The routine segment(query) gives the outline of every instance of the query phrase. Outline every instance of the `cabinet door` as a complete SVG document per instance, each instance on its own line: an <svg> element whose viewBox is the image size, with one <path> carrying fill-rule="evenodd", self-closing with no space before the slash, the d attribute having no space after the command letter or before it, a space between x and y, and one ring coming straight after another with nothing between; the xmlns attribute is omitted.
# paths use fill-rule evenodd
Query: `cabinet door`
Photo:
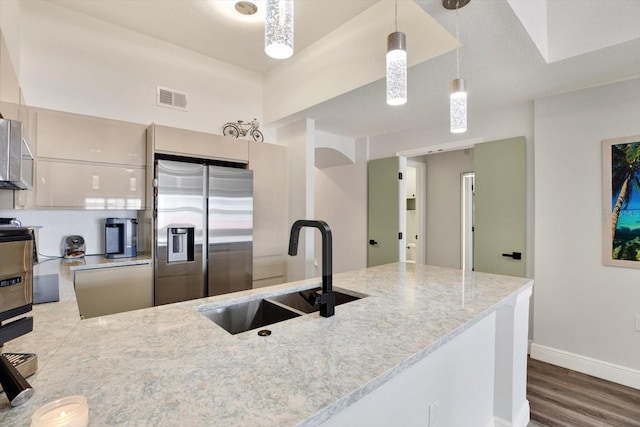
<svg viewBox="0 0 640 427"><path fill-rule="evenodd" d="M38 160L36 167L36 203L38 208L48 208L52 207L65 208L94 209L127 209L138 210L144 208L145 183L144 168L138 167L110 166Z"/></svg>
<svg viewBox="0 0 640 427"><path fill-rule="evenodd" d="M146 126L138 124L56 111L39 109L37 123L38 151L38 158L46 158L141 166L146 165Z"/></svg>
<svg viewBox="0 0 640 427"><path fill-rule="evenodd" d="M87 318L151 307L153 306L153 280L151 264L129 266L100 268L76 271L74 275L74 285L80 314L83 318Z"/></svg>
<svg viewBox="0 0 640 427"><path fill-rule="evenodd" d="M247 163L249 159L248 146L249 142L246 140L200 132L157 125L150 126L150 131L153 132L154 150L157 153L173 154L183 156L189 156L201 158L225 160L238 162Z"/></svg>
<svg viewBox="0 0 640 427"><path fill-rule="evenodd" d="M254 203L253 253L254 257L260 257L286 254L288 235L288 226L287 222L288 214L287 161L287 147L271 144L259 143L249 143L249 168L254 171L253 189Z"/></svg>
<svg viewBox="0 0 640 427"><path fill-rule="evenodd" d="M257 288L279 284L286 282L285 276L286 266L286 254L284 255L279 255L258 257L254 257L253 262L253 288Z"/></svg>

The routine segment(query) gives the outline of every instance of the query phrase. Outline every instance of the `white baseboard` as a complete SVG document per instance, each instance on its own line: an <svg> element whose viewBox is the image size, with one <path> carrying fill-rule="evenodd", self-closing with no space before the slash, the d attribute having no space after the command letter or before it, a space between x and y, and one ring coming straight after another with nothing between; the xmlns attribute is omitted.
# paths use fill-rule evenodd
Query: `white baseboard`
<svg viewBox="0 0 640 427"><path fill-rule="evenodd" d="M553 348L532 343L530 347L530 354L531 358L559 366L613 382L637 389L640 389L640 370L630 368L576 354Z"/></svg>
<svg viewBox="0 0 640 427"><path fill-rule="evenodd" d="M530 418L530 408L528 400L525 400L516 417L512 423L501 418L496 416L494 416L492 420L487 427L525 427L529 424Z"/></svg>

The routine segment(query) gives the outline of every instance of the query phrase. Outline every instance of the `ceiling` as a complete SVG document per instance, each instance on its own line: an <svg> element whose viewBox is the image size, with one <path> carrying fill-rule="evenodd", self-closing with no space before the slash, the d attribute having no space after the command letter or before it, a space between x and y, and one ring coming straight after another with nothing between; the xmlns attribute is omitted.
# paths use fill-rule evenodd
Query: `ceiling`
<svg viewBox="0 0 640 427"><path fill-rule="evenodd" d="M474 125L474 118L486 111L519 105L537 98L640 76L640 0L473 0L459 11L460 44L460 75L467 80L469 103L468 110L470 130ZM234 0L48 0L126 28L262 74L274 69L281 62L265 56L263 48L264 25L260 18L244 20L233 10ZM386 106L384 78L299 112L294 118L315 118L317 129L354 138L377 135L430 125L448 126L448 91L456 70L455 53L446 53L409 68L408 101L403 107ZM378 2L392 0L295 0L295 53L303 50ZM446 30L455 35L455 12L444 9L441 0L414 0ZM264 0L254 1L259 9Z"/></svg>

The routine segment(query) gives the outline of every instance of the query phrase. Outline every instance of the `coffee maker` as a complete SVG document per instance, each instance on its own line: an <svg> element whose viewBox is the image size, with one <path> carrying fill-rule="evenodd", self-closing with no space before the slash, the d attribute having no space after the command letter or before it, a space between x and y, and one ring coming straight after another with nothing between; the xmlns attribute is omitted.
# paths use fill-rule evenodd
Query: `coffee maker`
<svg viewBox="0 0 640 427"><path fill-rule="evenodd" d="M105 258L120 258L133 257L137 256L137 220L130 218L107 218L105 222Z"/></svg>
<svg viewBox="0 0 640 427"><path fill-rule="evenodd" d="M33 330L33 318L29 316L16 318L32 310L33 296L33 234L28 228L16 227L0 227L0 346L9 341L25 334ZM23 377L36 371L35 355L11 353L1 353L0 358L0 384L5 392L12 406L17 406L26 402L33 395L33 390ZM17 365L28 361L29 372L19 371Z"/></svg>

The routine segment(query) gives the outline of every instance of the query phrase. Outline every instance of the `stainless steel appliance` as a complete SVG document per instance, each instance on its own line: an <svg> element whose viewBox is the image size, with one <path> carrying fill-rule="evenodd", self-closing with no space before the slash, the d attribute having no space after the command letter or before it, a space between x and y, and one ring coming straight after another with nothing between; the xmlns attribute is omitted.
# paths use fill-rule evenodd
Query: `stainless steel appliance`
<svg viewBox="0 0 640 427"><path fill-rule="evenodd" d="M33 317L22 317L13 319L32 310L33 294L33 273L32 269L33 255L33 235L32 230L20 227L0 227L0 347L4 343L27 333L33 330ZM29 372L19 372L7 354L0 354L0 383L12 406L17 406L26 402L33 395L33 390L23 376L30 375L37 365L30 364Z"/></svg>
<svg viewBox="0 0 640 427"><path fill-rule="evenodd" d="M107 218L105 222L105 258L118 258L133 257L137 256L137 219L129 218Z"/></svg>
<svg viewBox="0 0 640 427"><path fill-rule="evenodd" d="M33 280L32 265L32 249L33 235L29 229L16 227L1 227L0 232L0 322L25 313L32 310L32 284ZM24 328L27 332L32 330L32 318L24 318ZM7 338L0 333L0 343L6 342ZM13 322L0 328L0 332L7 326L13 324ZM8 339L13 339L21 334Z"/></svg>
<svg viewBox="0 0 640 427"><path fill-rule="evenodd" d="M252 288L253 172L239 167L231 167L227 164L210 164L205 161L158 157L155 163L156 190L154 199L155 217L154 239L155 243L155 305L159 305L248 289Z"/></svg>
<svg viewBox="0 0 640 427"><path fill-rule="evenodd" d="M21 190L31 188L33 180L33 156L28 146L24 140L22 130L22 122L0 118L0 189L6 189Z"/></svg>

